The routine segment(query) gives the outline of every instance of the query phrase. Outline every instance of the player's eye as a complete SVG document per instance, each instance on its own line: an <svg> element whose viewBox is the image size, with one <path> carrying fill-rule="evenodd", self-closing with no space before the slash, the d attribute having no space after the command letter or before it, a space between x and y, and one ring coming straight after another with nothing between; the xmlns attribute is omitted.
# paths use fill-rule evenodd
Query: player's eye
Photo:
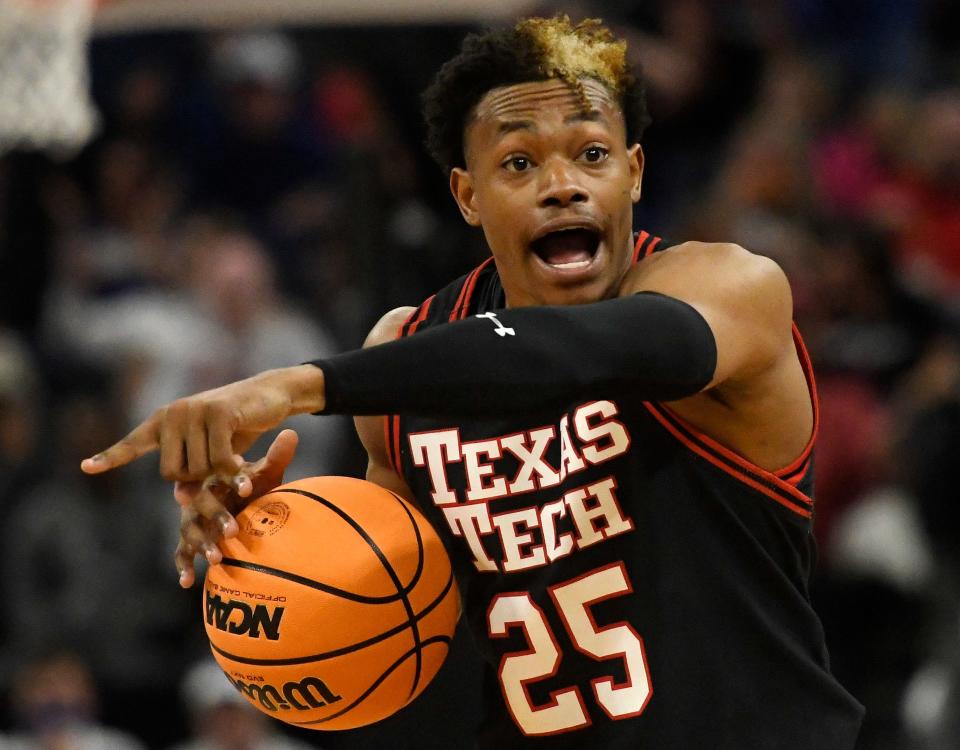
<svg viewBox="0 0 960 750"><path fill-rule="evenodd" d="M609 150L600 146L591 146L583 151L582 158L589 163L599 163L605 161L609 155Z"/></svg>
<svg viewBox="0 0 960 750"><path fill-rule="evenodd" d="M533 165L529 158L522 156L514 156L507 159L502 166L509 171L516 172L522 172L527 170Z"/></svg>

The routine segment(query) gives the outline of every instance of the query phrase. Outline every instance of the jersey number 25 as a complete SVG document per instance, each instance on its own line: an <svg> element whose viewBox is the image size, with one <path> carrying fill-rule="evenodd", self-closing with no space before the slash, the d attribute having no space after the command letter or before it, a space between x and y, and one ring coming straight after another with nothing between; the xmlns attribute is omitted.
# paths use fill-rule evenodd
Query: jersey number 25
<svg viewBox="0 0 960 750"><path fill-rule="evenodd" d="M631 593L632 588L622 563L615 563L549 588L549 593L574 646L581 652L598 661L619 658L625 662L626 681L616 685L612 676L596 678L591 683L596 702L611 719L622 719L639 715L646 707L652 692L642 639L627 622L621 622L601 627L595 622L590 606L603 600ZM505 637L512 626L522 628L530 650L503 655L498 675L504 697L515 722L525 735L546 735L575 730L590 725L591 721L578 686L552 691L550 704L534 706L527 691L527 684L554 676L559 668L561 656L556 640L542 611L526 592L497 594L488 611L488 630L491 637Z"/></svg>

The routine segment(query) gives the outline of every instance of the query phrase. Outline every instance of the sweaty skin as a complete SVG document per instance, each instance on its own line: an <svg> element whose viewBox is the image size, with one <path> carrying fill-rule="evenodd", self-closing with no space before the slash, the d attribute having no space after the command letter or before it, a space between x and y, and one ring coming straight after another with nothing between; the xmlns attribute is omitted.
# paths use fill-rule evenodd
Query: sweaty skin
<svg viewBox="0 0 960 750"><path fill-rule="evenodd" d="M626 144L624 117L612 95L597 81L582 79L584 97L559 80L525 83L494 89L481 100L465 130L466 169L453 169L449 186L466 222L483 230L498 269L509 306L588 303L647 290L676 297L695 307L708 323L716 340L718 360L713 381L700 393L669 404L678 414L710 437L762 467L773 471L789 464L806 448L814 428L811 400L792 337L792 303L788 282L776 263L731 244L689 242L631 265L633 204L639 200L644 159L639 144ZM82 464L83 471L98 474L159 449L162 476L176 483L175 496L185 510L176 560L183 586L193 585L195 554L205 554L213 564L221 558L215 542L238 532L231 513L280 482L297 444L292 430L281 433L262 461L245 464L240 456L261 433L276 427L293 414L321 411L324 406L324 376L313 364L275 370L165 405L115 445ZM367 479L413 499L403 480L390 468L380 417L356 418L357 431L369 455ZM596 238L594 253L572 263L548 263L532 248L538 237L565 229L584 229ZM385 315L369 334L365 347L392 340L411 308L400 308Z"/></svg>

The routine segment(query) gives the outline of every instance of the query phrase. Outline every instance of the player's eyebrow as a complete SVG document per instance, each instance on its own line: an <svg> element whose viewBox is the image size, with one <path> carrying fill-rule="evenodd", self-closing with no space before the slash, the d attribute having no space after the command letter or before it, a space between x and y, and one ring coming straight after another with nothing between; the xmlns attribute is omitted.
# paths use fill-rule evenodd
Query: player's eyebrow
<svg viewBox="0 0 960 750"><path fill-rule="evenodd" d="M535 131L536 127L532 121L524 120L507 120L499 123L498 128L498 133L503 135L520 130Z"/></svg>
<svg viewBox="0 0 960 750"><path fill-rule="evenodd" d="M584 111L579 111L567 116L564 120L564 124L569 124L582 121L601 122L607 122L600 110L596 109L591 109Z"/></svg>

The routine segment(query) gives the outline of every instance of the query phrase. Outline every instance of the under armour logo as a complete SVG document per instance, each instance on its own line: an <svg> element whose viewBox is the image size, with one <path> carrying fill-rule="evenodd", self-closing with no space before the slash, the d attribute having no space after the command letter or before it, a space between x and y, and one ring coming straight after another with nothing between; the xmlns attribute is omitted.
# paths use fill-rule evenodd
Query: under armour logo
<svg viewBox="0 0 960 750"><path fill-rule="evenodd" d="M513 328L504 326L497 317L496 313L490 312L487 313L479 314L475 317L488 319L495 323L497 327L495 331L499 337L503 337L507 335L514 336L516 331Z"/></svg>

